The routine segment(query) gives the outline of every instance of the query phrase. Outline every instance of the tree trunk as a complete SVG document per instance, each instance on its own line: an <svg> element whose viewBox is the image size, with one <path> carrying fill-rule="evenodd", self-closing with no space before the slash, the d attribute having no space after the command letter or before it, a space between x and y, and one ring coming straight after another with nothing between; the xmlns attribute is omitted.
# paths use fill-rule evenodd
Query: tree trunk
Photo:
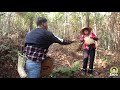
<svg viewBox="0 0 120 90"><path fill-rule="evenodd" d="M7 29L6 34L8 35L11 29L10 30L11 26L11 13L12 15L11 11L9 14L8 12L8 25L6 31Z"/></svg>
<svg viewBox="0 0 120 90"><path fill-rule="evenodd" d="M87 13L86 18L86 26L89 27L89 13Z"/></svg>
<svg viewBox="0 0 120 90"><path fill-rule="evenodd" d="M30 20L30 28L29 26L30 32L33 28L33 17L32 17L28 20Z"/></svg>

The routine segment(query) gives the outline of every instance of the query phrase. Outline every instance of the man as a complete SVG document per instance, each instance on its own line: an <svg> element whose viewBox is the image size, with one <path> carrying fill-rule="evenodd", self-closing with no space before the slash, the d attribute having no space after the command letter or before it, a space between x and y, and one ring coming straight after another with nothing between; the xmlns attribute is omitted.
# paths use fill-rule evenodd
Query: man
<svg viewBox="0 0 120 90"><path fill-rule="evenodd" d="M38 17L36 24L37 24L37 28L36 29L29 32L27 34L25 38L25 46L24 53L25 53L27 57L26 64L26 71L29 79L30 78L39 78L41 73L40 74L41 68L41 62L46 59L46 55L48 51L49 46L54 43L58 43L62 45L67 45L72 43L73 41L62 39L54 35L52 32L48 31L47 32L48 27L47 23L47 19L42 17Z"/></svg>

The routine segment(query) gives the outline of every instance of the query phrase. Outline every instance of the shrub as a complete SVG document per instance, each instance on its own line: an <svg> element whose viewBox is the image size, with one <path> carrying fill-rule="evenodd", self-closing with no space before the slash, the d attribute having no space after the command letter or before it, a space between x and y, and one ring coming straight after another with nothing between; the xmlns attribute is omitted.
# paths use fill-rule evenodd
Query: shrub
<svg viewBox="0 0 120 90"><path fill-rule="evenodd" d="M71 68L60 68L54 71L52 71L54 72L50 74L49 77L54 78L61 77L65 78L69 78L73 76L76 72L77 71L79 70L80 66L80 61L77 61L73 63Z"/></svg>

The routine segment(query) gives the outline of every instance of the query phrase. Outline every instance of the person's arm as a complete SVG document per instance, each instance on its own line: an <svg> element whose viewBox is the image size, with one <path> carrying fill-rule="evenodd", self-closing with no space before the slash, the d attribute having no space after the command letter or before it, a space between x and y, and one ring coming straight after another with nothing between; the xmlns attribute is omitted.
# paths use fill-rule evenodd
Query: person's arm
<svg viewBox="0 0 120 90"><path fill-rule="evenodd" d="M92 32L91 36L89 37L95 40L96 41L98 41L98 38L96 34Z"/></svg>
<svg viewBox="0 0 120 90"><path fill-rule="evenodd" d="M84 37L83 34L80 38L80 43L84 42Z"/></svg>
<svg viewBox="0 0 120 90"><path fill-rule="evenodd" d="M99 37L97 37L92 38L96 41L100 40L97 38Z"/></svg>
<svg viewBox="0 0 120 90"><path fill-rule="evenodd" d="M68 45L74 42L74 41L69 40L65 39L61 39L61 38L55 35L51 32L50 31L48 36L50 37L48 37L52 43L58 43L62 45Z"/></svg>
<svg viewBox="0 0 120 90"><path fill-rule="evenodd" d="M54 43L58 43L62 45L68 45L76 41L67 40L69 39L62 39L59 37L55 35L54 34L53 41L54 39Z"/></svg>

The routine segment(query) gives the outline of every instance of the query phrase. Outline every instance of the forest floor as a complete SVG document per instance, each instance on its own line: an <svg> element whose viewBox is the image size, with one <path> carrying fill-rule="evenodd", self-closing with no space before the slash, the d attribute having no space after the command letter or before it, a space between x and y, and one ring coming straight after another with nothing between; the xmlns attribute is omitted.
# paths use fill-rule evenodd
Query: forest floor
<svg viewBox="0 0 120 90"><path fill-rule="evenodd" d="M103 49L101 48L97 48L97 52L94 65L94 70L95 70L93 75L86 74L86 75L81 72L80 68L82 68L83 60L83 51L76 52L76 50L78 46L76 45L79 45L75 43L75 44L70 45L66 46L62 46L57 44L52 45L50 48L50 50L48 54L49 56L54 57L55 60L54 65L54 70L56 70L60 68L61 67L67 68L71 68L71 67L73 63L78 61L80 62L79 67L79 68L76 72L71 75L68 75L67 73L68 79L69 77L76 78L120 78L120 74L119 73L117 77L110 77L110 68L114 66L118 67L119 69L120 67L119 55L118 53L114 53ZM64 78L64 74L63 73L57 76L55 77L62 77ZM63 76L61 76L62 74Z"/></svg>
<svg viewBox="0 0 120 90"><path fill-rule="evenodd" d="M81 68L82 68L83 56L83 51L76 52L77 46L78 48L77 44L68 45L66 46L62 46L58 44L54 44L50 47L48 55L53 58L54 58L54 68L53 72L61 68L68 68L63 70L63 72L62 73L58 72L54 73L54 78L111 78L110 75L110 69L112 66L116 66L116 67L120 68L119 65L120 67L120 57L118 53L114 53L109 51L106 51L101 48L97 48L97 54L95 60L94 68L95 70L93 75L86 74L85 76L81 71L80 68ZM17 60L14 61L14 62L9 57L7 58L5 59L7 60L1 61L0 66L0 78L19 78L19 76L17 72ZM73 70L75 72L71 73L69 73L70 68L71 68L72 64L77 61L79 61L79 66L77 66L79 69ZM112 77L115 78L120 78L120 74L119 73L117 77ZM47 78L51 78L53 77L49 77ZM67 73L68 73L70 74L66 74ZM67 69L68 69L69 69L68 71Z"/></svg>

